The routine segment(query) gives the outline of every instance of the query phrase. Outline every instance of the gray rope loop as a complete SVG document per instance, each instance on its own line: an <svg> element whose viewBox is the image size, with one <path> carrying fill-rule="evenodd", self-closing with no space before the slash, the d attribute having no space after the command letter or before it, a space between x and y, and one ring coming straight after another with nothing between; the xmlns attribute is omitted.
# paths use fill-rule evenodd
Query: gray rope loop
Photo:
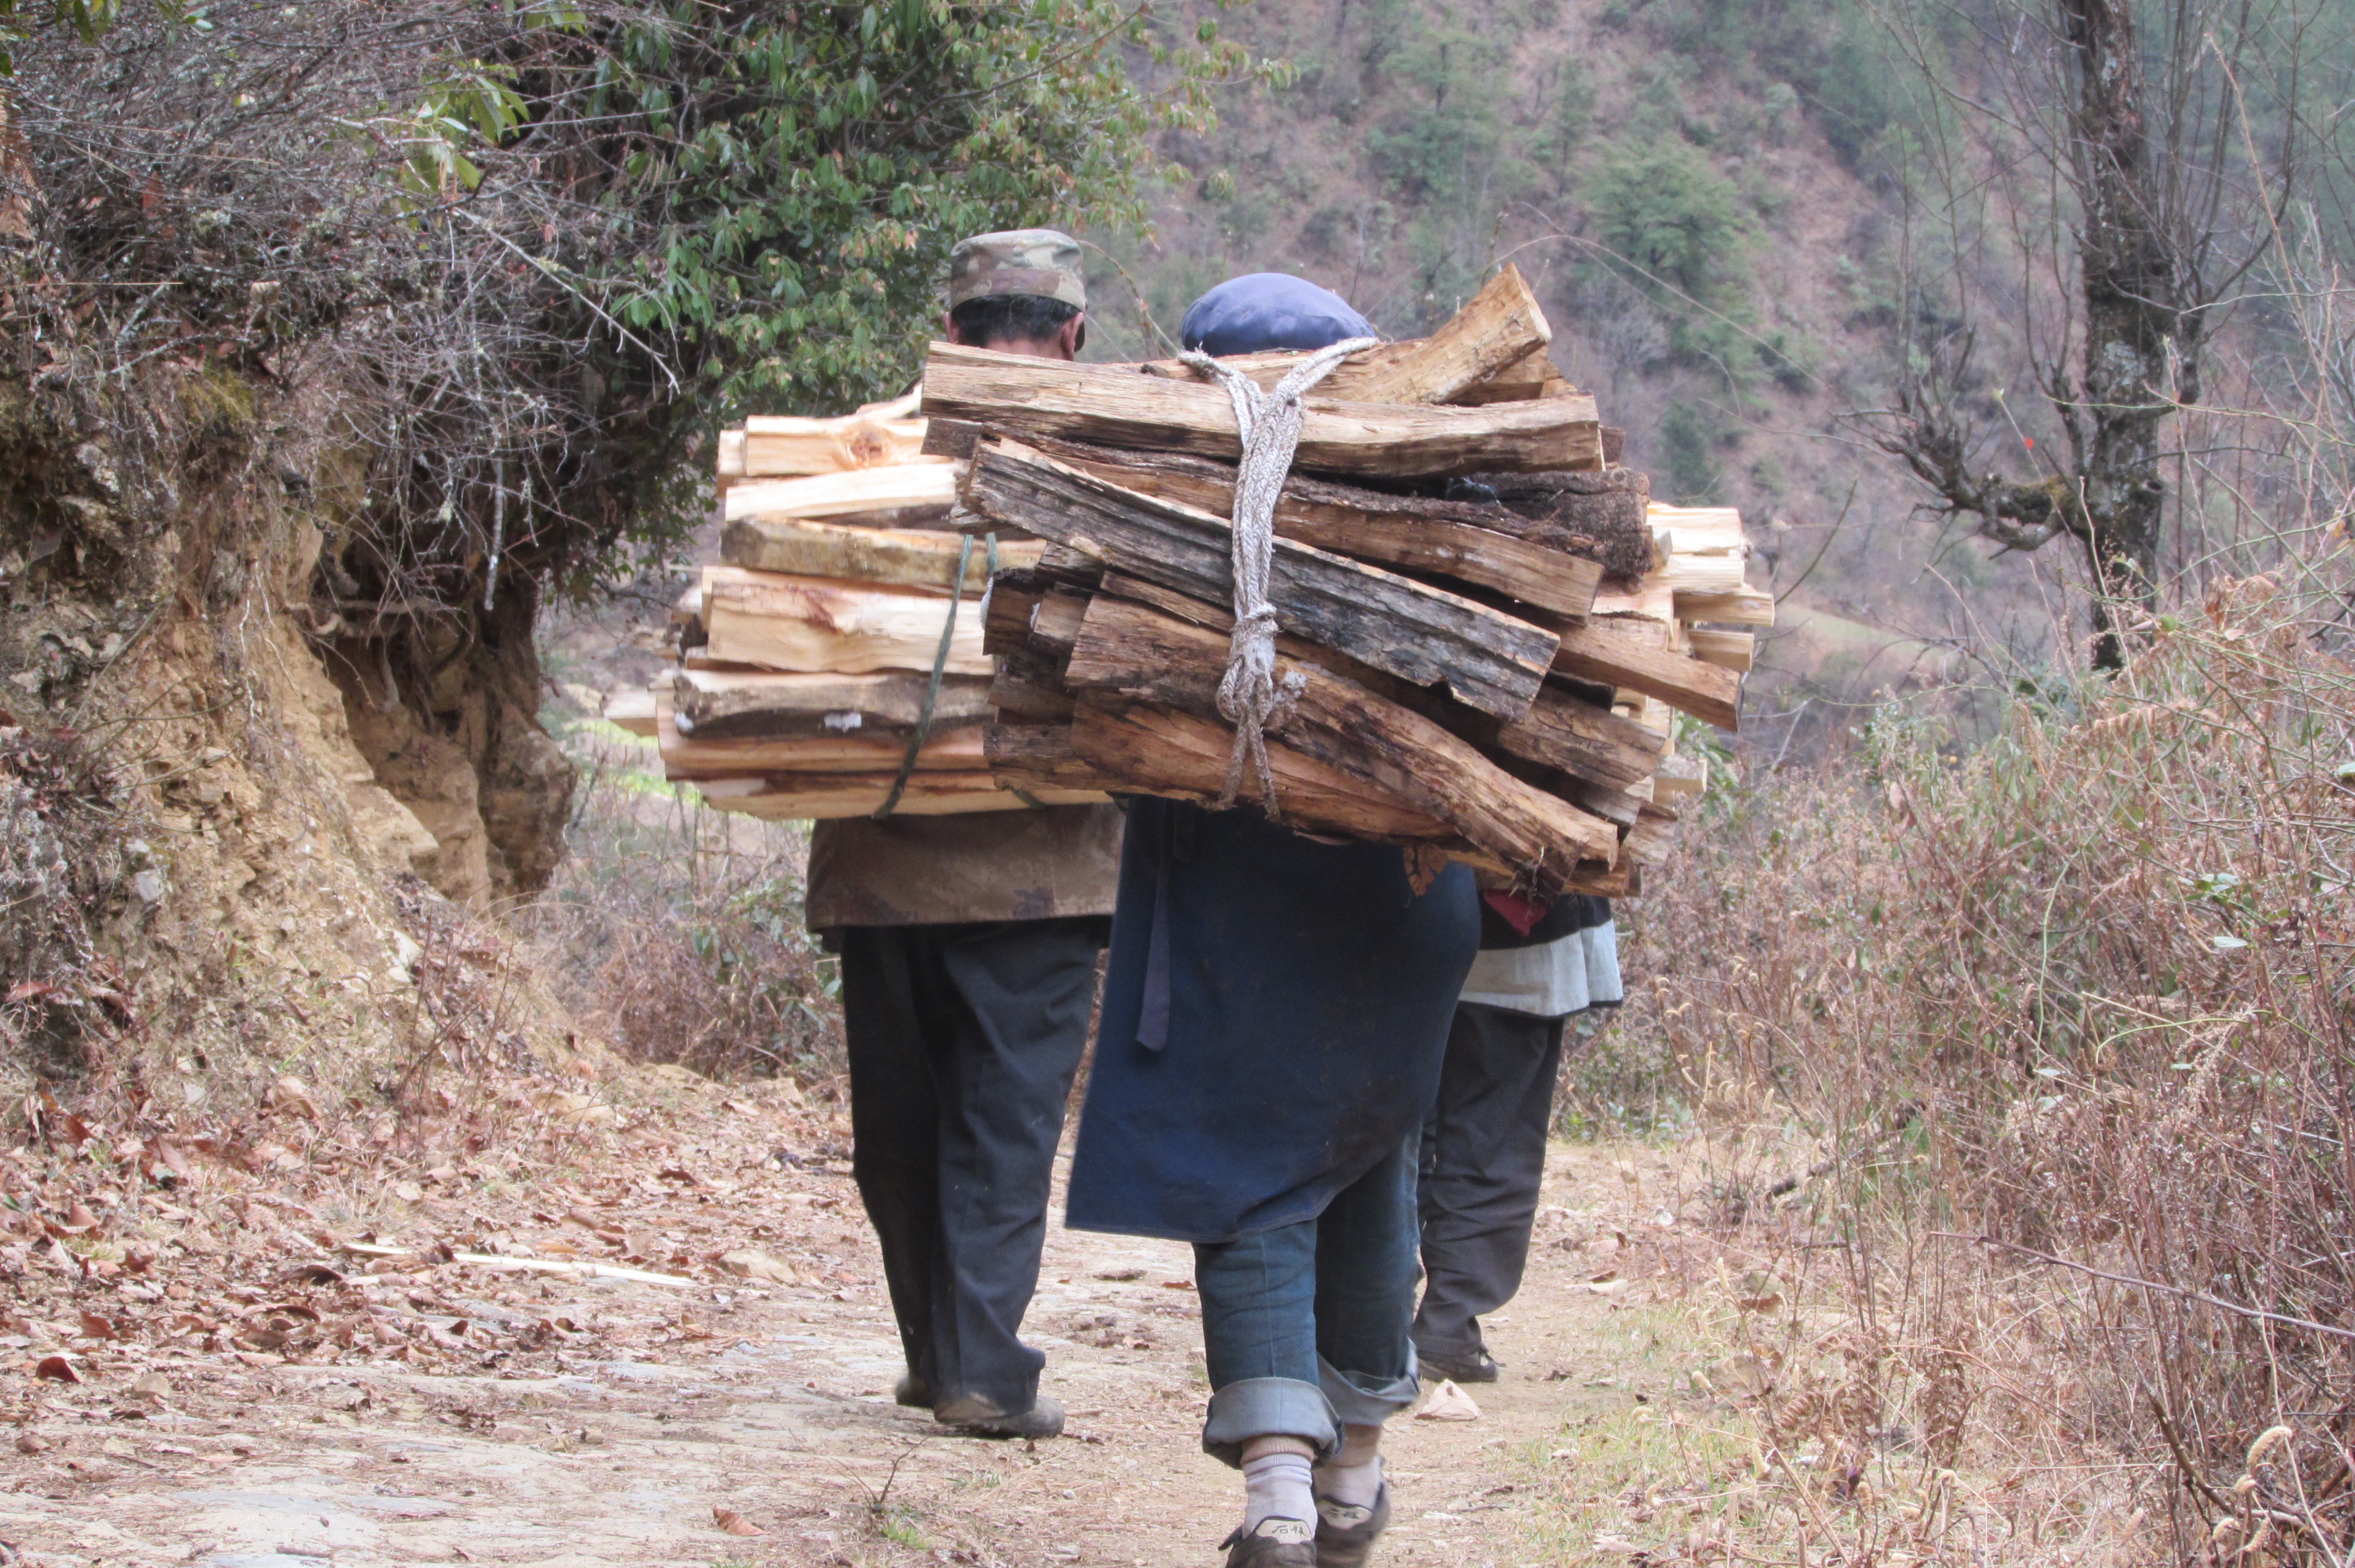
<svg viewBox="0 0 2355 1568"><path fill-rule="evenodd" d="M1296 671L1280 683L1275 676L1276 611L1268 598L1273 549L1273 514L1299 440L1303 419L1302 397L1348 356L1380 341L1369 337L1347 340L1312 353L1264 393L1245 374L1198 350L1186 352L1183 362L1223 384L1232 402L1242 448L1232 512L1231 553L1233 630L1217 699L1218 711L1236 728L1220 809L1232 806L1248 765L1257 779L1263 809L1271 821L1282 821L1264 736L1266 726L1297 696L1305 683Z"/></svg>

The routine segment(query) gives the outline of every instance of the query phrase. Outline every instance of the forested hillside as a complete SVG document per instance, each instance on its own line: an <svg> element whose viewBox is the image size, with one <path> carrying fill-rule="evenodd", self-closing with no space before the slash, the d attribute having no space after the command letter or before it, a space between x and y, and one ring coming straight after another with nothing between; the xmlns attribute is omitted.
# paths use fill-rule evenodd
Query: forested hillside
<svg viewBox="0 0 2355 1568"><path fill-rule="evenodd" d="M2008 559L1881 442L1907 397L1927 387L1971 425L1970 467L2038 484L2067 470L2068 429L2041 389L2081 346L2056 40L2041 16L1998 6L1752 6L1703 0L1552 5L1549 0L1311 0L1278 6L1185 10L1293 68L1288 85L1229 96L1213 133L1166 132L1160 146L1184 173L1155 203L1156 243L1103 237L1131 284L1101 306L1114 355L1135 352L1203 287L1238 270L1295 270L1351 297L1385 332L1412 334L1446 315L1492 264L1508 258L1534 279L1557 329L1555 359L1576 384L1595 389L1661 498L1737 505L1785 604L1783 628L1766 643L1758 726L1778 749L1794 711L1803 748L1845 728L1879 689L2066 673L2085 658L2084 563L2061 546ZM2328 440L2349 417L2339 366L2346 332L2323 294L2350 249L2346 133L2332 112L2355 72L2347 6L2149 18L2142 47L2171 111L2157 130L2179 153L2177 212L2216 296L2202 312L2209 365L2169 448L2169 576L2259 571L2317 542L2347 493L2343 461ZM2268 416L2319 417L2300 437Z"/></svg>

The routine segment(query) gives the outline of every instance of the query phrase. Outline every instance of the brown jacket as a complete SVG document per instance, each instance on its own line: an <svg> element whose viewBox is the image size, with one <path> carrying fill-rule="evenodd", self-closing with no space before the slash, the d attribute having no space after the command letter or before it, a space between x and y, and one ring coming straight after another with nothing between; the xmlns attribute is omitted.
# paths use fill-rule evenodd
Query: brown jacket
<svg viewBox="0 0 2355 1568"><path fill-rule="evenodd" d="M1123 818L1117 806L1100 804L951 815L828 821L815 826L806 880L805 921L813 931L845 926L894 926L1038 919L1073 916L1110 916L1114 906Z"/></svg>

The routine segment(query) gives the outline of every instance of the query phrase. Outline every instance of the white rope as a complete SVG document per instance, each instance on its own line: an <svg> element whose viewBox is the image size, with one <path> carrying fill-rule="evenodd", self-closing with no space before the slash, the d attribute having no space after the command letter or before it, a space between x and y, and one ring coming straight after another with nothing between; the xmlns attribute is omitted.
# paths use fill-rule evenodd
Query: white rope
<svg viewBox="0 0 2355 1568"><path fill-rule="evenodd" d="M1245 374L1196 349L1182 355L1185 363L1221 382L1233 403L1242 450L1232 511L1231 553L1233 627L1228 661L1217 697L1219 711L1237 729L1220 807L1232 806L1248 763L1256 773L1263 809L1271 821L1281 821L1265 740L1266 725L1297 694L1304 683L1296 672L1279 683L1274 673L1275 610L1267 597L1273 548L1273 514L1298 442L1303 420L1301 397L1351 354L1380 342L1370 337L1347 340L1314 352L1263 394Z"/></svg>

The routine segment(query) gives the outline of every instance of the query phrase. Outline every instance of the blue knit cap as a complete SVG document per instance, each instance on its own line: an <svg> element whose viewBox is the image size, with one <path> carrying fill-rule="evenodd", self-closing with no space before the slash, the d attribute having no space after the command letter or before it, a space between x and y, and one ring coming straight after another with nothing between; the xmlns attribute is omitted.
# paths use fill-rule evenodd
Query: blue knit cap
<svg viewBox="0 0 2355 1568"><path fill-rule="evenodd" d="M1283 273L1263 272L1233 278L1209 290L1190 305L1180 326L1183 346L1219 356L1273 350L1313 351L1349 338L1376 336L1369 323L1339 295L1300 278Z"/></svg>

